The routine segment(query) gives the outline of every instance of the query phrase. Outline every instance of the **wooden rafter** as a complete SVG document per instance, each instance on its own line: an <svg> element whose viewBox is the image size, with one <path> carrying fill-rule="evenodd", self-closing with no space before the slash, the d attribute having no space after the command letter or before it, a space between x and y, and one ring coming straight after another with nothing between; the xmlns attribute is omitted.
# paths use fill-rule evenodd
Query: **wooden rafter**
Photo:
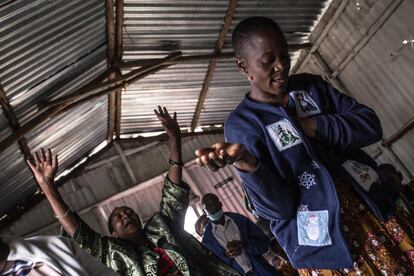
<svg viewBox="0 0 414 276"><path fill-rule="evenodd" d="M233 59L235 55L231 52L227 53L219 53L195 55L187 55L165 63L166 64L170 65L188 63L198 63L208 61L212 59ZM144 59L140 60L137 60L124 62L119 65L119 69L127 69L145 66L147 66L151 64L156 63L160 61L160 59ZM300 44L289 44L289 52L292 52L304 49L310 49L312 45L309 43L304 43Z"/></svg>
<svg viewBox="0 0 414 276"><path fill-rule="evenodd" d="M108 80L113 80L117 77L113 70L115 51L114 15L114 0L106 0L105 5L106 3L106 30L107 52L107 69L109 73L108 76ZM113 135L115 127L115 118L116 98L115 93L117 92L115 91L108 94L108 126L107 139L108 143L111 143L113 139Z"/></svg>
<svg viewBox="0 0 414 276"><path fill-rule="evenodd" d="M116 5L115 40L115 51L114 62L116 66L122 61L123 45L123 35L124 13L124 0L117 0ZM115 92L115 134L117 139L119 139L121 130L121 117L122 111L121 113L122 103L122 89L120 89ZM121 71L117 69L117 77L120 77L122 75Z"/></svg>
<svg viewBox="0 0 414 276"><path fill-rule="evenodd" d="M8 120L9 124L13 131L17 131L20 127L20 125L15 113L9 101L6 96L5 92L2 86L0 84L0 103L6 116ZM21 151L26 159L30 157L31 156L31 152L26 139L23 135L18 141L19 146Z"/></svg>
<svg viewBox="0 0 414 276"><path fill-rule="evenodd" d="M202 87L191 124L191 128L193 131L196 127L207 95L210 84L213 77L217 62L216 57L210 60L208 68ZM231 24L237 5L237 0L229 0L228 7L224 19L223 24L217 39L214 51L215 54L220 54L227 34Z"/></svg>
<svg viewBox="0 0 414 276"><path fill-rule="evenodd" d="M102 76L100 76L90 84L67 97L63 97L60 99L43 105L44 110L39 111L40 114L15 131L2 141L0 143L0 154L14 143L16 142L29 132L53 116L65 110L69 109L96 98L100 97L127 86L149 75L157 72L169 66L164 64L169 61L180 57L182 52L177 52L171 54L158 63L147 67L134 70L129 73L122 76L121 78L110 81L108 80L101 84L96 84L97 80L101 80ZM100 90L96 91L98 87Z"/></svg>

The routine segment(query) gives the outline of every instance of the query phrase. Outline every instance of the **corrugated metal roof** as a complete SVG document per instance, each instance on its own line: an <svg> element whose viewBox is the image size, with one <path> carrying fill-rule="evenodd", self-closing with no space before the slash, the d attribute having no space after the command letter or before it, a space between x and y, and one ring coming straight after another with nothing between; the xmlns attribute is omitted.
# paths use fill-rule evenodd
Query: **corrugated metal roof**
<svg viewBox="0 0 414 276"><path fill-rule="evenodd" d="M0 20L2 24L0 28L0 81L21 125L36 116L39 103L73 92L103 73L106 69L106 42L104 2L99 0L53 1L22 1L10 1L0 7ZM44 147L50 147L60 156L60 173L106 138L107 126L107 97L102 97L64 112L46 121L25 136L32 151ZM31 173L27 166L16 143L0 155L0 217L10 208L26 200L37 188ZM1 130L2 141L10 131L8 126ZM0 114L0 126L7 126L3 114Z"/></svg>
<svg viewBox="0 0 414 276"><path fill-rule="evenodd" d="M124 61L149 58L162 58L172 51L181 50L183 55L198 54L210 54L214 52L215 45L229 1L157 1L125 0L124 50L123 55ZM136 85L129 86L123 94L122 117L121 133L131 133L159 129L159 126L152 117L152 110L158 104L165 104L172 110L176 110L181 114L180 123L184 126L190 126L207 69L208 63L176 65L139 81ZM267 16L276 20L281 26L291 44L305 43L317 19L328 1L318 0L273 1L263 0L254 1L240 0L236 9L235 15L223 47L223 52L231 52L231 33L237 23L247 17L257 15ZM238 72L232 60L225 60L218 63L200 119L202 125L223 123L228 113L240 100L249 87ZM296 60L298 53L294 52L292 56L292 63Z"/></svg>
<svg viewBox="0 0 414 276"><path fill-rule="evenodd" d="M95 0L86 0L67 1L63 0L49 1L14 1L0 8L0 19L2 23L0 30L1 41L0 46L0 58L2 62L0 66L0 81L12 106L21 123L25 122L35 114L37 103L68 93L70 89L60 89L69 80L105 59L105 10L103 1Z"/></svg>

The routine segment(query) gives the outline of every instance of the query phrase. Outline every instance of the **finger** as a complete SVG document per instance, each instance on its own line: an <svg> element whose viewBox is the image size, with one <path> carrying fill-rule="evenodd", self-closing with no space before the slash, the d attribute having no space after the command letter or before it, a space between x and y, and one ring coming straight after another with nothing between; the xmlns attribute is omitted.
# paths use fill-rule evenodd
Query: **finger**
<svg viewBox="0 0 414 276"><path fill-rule="evenodd" d="M195 155L199 157L203 155L206 155L215 150L211 148L199 148L201 149L197 149L195 152Z"/></svg>
<svg viewBox="0 0 414 276"><path fill-rule="evenodd" d="M210 152L208 156L210 160L212 160L217 167L220 168L221 168L227 165L227 164L223 159L219 158L219 156L214 152Z"/></svg>
<svg viewBox="0 0 414 276"><path fill-rule="evenodd" d="M44 148L41 148L41 153L40 157L42 162L45 162L46 161L46 157L45 153Z"/></svg>
<svg viewBox="0 0 414 276"><path fill-rule="evenodd" d="M56 153L53 157L52 163L52 167L56 170L58 169L58 156Z"/></svg>
<svg viewBox="0 0 414 276"><path fill-rule="evenodd" d="M28 164L31 170L34 171L35 169L35 165L32 160L28 159L26 159L26 161Z"/></svg>
<svg viewBox="0 0 414 276"><path fill-rule="evenodd" d="M218 166L214 163L214 161L210 159L205 155L202 155L204 156L200 156L202 157L200 158L204 165L205 166L212 171L214 171L214 172L218 170Z"/></svg>
<svg viewBox="0 0 414 276"><path fill-rule="evenodd" d="M35 155L35 159L36 165L39 165L41 162L39 157L39 153L37 152L35 152L34 157Z"/></svg>
<svg viewBox="0 0 414 276"><path fill-rule="evenodd" d="M159 121L164 122L167 120L163 117L162 116L160 113L155 110L154 109L155 114L159 120Z"/></svg>
<svg viewBox="0 0 414 276"><path fill-rule="evenodd" d="M221 149L219 152L219 155L222 160L227 164L232 164L234 162L234 158L233 158L229 155L225 149Z"/></svg>
<svg viewBox="0 0 414 276"><path fill-rule="evenodd" d="M48 164L51 165L52 165L52 153L50 148L48 148L46 155L46 159Z"/></svg>
<svg viewBox="0 0 414 276"><path fill-rule="evenodd" d="M161 107L162 106L158 106L158 111L161 116L164 116L164 113Z"/></svg>
<svg viewBox="0 0 414 276"><path fill-rule="evenodd" d="M166 107L163 107L164 114L169 117L170 117L170 115Z"/></svg>
<svg viewBox="0 0 414 276"><path fill-rule="evenodd" d="M198 165L202 167L204 167L204 165L199 157L198 156L195 160Z"/></svg>

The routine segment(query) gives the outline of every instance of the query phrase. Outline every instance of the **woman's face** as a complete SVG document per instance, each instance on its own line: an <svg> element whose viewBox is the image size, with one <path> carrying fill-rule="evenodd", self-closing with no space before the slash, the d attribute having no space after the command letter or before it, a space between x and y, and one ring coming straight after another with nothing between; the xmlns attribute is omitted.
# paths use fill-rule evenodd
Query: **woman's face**
<svg viewBox="0 0 414 276"><path fill-rule="evenodd" d="M286 41L282 33L270 28L258 30L253 34L245 45L243 51L245 56L241 59L244 64L247 74L251 79L252 92L268 98L273 96L280 97L285 95L287 90L288 75L290 68L290 58ZM240 71L243 71L238 63Z"/></svg>

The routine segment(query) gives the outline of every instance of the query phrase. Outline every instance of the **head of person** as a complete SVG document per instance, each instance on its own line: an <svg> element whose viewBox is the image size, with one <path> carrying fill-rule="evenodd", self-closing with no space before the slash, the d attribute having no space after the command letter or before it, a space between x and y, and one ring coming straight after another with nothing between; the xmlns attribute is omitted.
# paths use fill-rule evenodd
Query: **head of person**
<svg viewBox="0 0 414 276"><path fill-rule="evenodd" d="M232 35L232 44L237 66L240 72L245 75L250 82L252 90L251 93L266 98L283 97L287 92L287 88L288 76L290 68L290 58L286 39L279 25L271 19L264 17L251 17L241 21L235 28Z"/></svg>
<svg viewBox="0 0 414 276"><path fill-rule="evenodd" d="M209 220L213 221L217 221L221 219L223 215L222 204L220 200L217 195L210 193L207 194L202 197L202 203L203 209L207 216Z"/></svg>
<svg viewBox="0 0 414 276"><path fill-rule="evenodd" d="M203 236L205 228L209 220L207 216L204 214L197 219L197 220L195 224L195 230L197 234L201 237Z"/></svg>
<svg viewBox="0 0 414 276"><path fill-rule="evenodd" d="M142 224L139 215L130 208L126 206L122 206L120 207L116 207L112 212L109 217L108 222L108 230L112 237L119 238L127 240L133 240L136 236L141 234L142 228Z"/></svg>
<svg viewBox="0 0 414 276"><path fill-rule="evenodd" d="M378 166L378 170L383 177L384 177L386 181L397 186L400 190L402 187L403 175L399 172L397 171L393 165L389 164L382 164Z"/></svg>

